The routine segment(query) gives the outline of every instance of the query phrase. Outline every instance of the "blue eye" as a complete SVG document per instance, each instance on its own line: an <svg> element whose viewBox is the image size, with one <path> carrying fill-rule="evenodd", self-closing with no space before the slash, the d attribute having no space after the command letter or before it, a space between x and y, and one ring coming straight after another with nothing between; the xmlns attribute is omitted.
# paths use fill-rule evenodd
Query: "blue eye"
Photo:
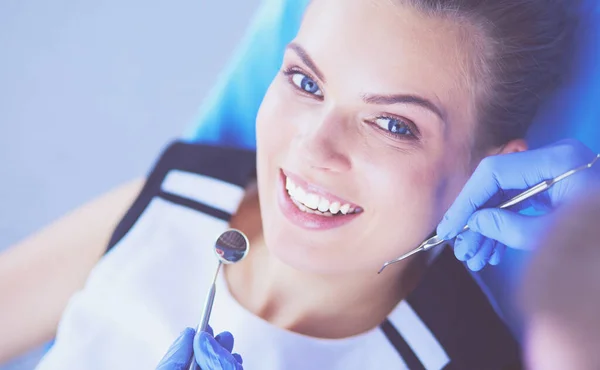
<svg viewBox="0 0 600 370"><path fill-rule="evenodd" d="M297 72L293 72L291 78L292 82L299 88L308 93L317 96L321 96L323 95L317 83L309 77L301 73Z"/></svg>
<svg viewBox="0 0 600 370"><path fill-rule="evenodd" d="M392 134L400 136L414 136L414 134L409 126L410 125L399 119L390 117L379 117L374 121L376 125Z"/></svg>

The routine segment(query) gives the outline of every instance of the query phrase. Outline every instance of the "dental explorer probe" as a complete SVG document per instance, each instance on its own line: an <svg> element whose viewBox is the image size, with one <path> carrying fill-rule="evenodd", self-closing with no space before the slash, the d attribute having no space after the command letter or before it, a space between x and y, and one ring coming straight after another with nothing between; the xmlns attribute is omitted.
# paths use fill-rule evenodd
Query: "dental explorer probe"
<svg viewBox="0 0 600 370"><path fill-rule="evenodd" d="M554 178L543 181L515 196L509 200L503 203L496 208L504 209L513 206L548 189L555 184L576 173L592 167L597 162L600 157L599 153L591 162L566 172ZM426 251L434 247L444 244L447 240L440 238L437 234L425 241L416 248L408 252L396 259L385 262L377 274L380 274L387 266L401 261L415 254ZM460 233L470 230L467 224Z"/></svg>

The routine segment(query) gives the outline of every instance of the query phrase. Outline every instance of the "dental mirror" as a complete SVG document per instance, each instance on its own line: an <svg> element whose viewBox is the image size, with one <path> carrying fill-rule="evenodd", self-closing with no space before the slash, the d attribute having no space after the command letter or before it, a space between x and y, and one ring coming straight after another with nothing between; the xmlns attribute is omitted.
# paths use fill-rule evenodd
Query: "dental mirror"
<svg viewBox="0 0 600 370"><path fill-rule="evenodd" d="M249 248L249 243L247 237L241 232L231 228L220 235L215 244L215 252L220 262L227 264L233 264L240 261L247 255Z"/></svg>
<svg viewBox="0 0 600 370"><path fill-rule="evenodd" d="M197 332L206 330L212 309L216 291L216 281L222 264L233 264L238 262L245 258L249 250L249 242L245 234L238 230L234 229L229 229L221 234L215 243L214 250L218 260L217 269L212 281L203 309L201 321L197 329ZM192 359L189 370L193 370L197 369L196 361Z"/></svg>
<svg viewBox="0 0 600 370"><path fill-rule="evenodd" d="M206 299L199 328L198 329L200 332L206 330L210 316L215 295L216 287L216 280L222 264L233 264L238 262L246 256L249 249L249 243L247 237L241 231L234 229L229 229L222 233L217 240L214 246L215 253L218 259L218 266Z"/></svg>

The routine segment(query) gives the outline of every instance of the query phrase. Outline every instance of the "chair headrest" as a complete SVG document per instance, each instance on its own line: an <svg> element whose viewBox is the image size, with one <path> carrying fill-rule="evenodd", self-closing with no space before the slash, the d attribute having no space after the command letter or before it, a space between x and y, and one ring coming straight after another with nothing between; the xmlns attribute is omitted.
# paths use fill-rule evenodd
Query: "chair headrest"
<svg viewBox="0 0 600 370"><path fill-rule="evenodd" d="M527 139L533 147L544 145L568 137L573 137L580 140L597 152L600 152L600 0L584 0L577 11L579 22L576 32L574 52L570 65L570 69L563 84L542 106L535 119Z"/></svg>

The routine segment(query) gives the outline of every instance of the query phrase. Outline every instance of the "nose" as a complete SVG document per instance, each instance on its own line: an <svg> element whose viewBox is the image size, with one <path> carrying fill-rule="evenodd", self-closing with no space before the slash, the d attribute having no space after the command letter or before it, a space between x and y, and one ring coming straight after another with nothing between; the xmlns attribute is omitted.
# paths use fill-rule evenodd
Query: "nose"
<svg viewBox="0 0 600 370"><path fill-rule="evenodd" d="M300 157L304 159L307 165L315 169L332 172L341 172L348 171L351 167L350 150L348 136L349 133L340 114L332 111L326 113L311 124L305 124L299 129L297 139L298 148L300 152Z"/></svg>

